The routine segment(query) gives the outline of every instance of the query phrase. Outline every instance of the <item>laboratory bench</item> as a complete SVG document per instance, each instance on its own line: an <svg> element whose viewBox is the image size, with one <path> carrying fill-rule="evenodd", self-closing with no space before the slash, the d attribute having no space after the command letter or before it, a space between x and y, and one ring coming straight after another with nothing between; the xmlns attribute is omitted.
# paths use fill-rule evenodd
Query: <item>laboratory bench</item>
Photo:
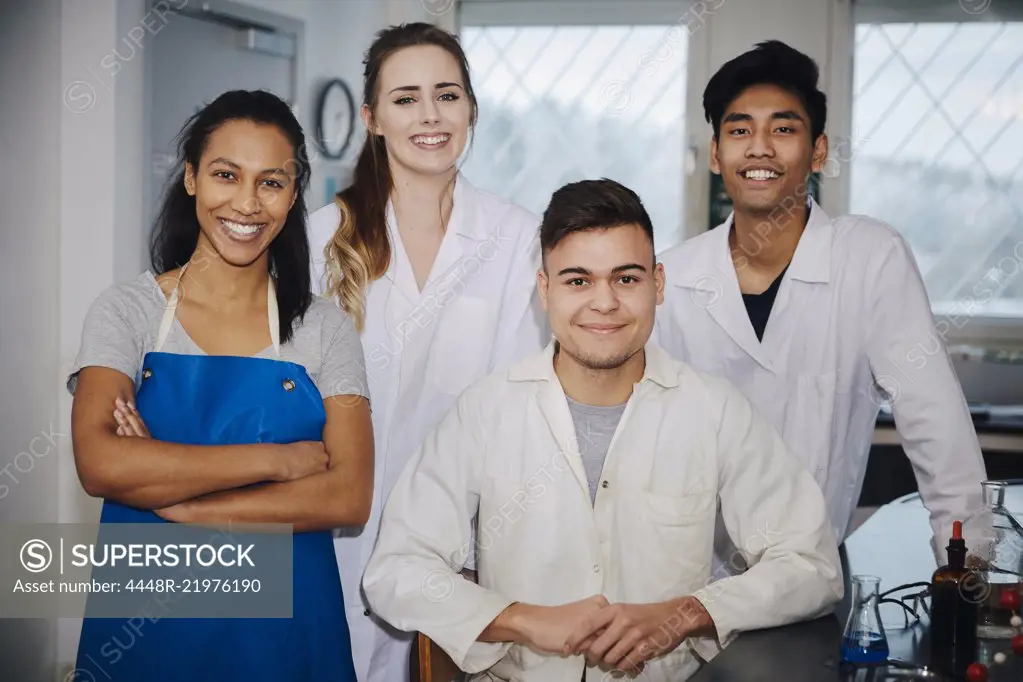
<svg viewBox="0 0 1023 682"><path fill-rule="evenodd" d="M969 408L982 450L997 452L1014 452L1023 455L1023 405L998 405L971 403ZM876 421L874 445L900 445L892 414L887 408L882 408Z"/></svg>
<svg viewBox="0 0 1023 682"><path fill-rule="evenodd" d="M871 508L879 506L918 490L911 465L903 450L890 412L883 408L878 417L863 486L858 506ZM1023 478L1023 405L1003 405L971 404L970 408L989 478L1002 480Z"/></svg>
<svg viewBox="0 0 1023 682"><path fill-rule="evenodd" d="M850 600L850 579L852 575L865 574L881 577L880 592L908 583L929 581L936 566L930 547L931 532L926 511L915 493L885 504L847 539L842 549L846 590L845 599L832 615L810 621L783 627L743 633L727 648L691 678L692 682L832 682L908 680L942 680L931 671L913 670L915 666L926 665L929 654L928 618L923 613L919 622L908 627L902 622L886 628L891 660L903 663L884 667L854 669L840 666L840 645ZM1012 653L1006 640L995 644L982 643L979 657L989 668L989 682L1020 682L1023 678L1023 658ZM1006 491L1006 506L1012 511L1023 511L1023 485L1013 485ZM1006 663L993 663L994 653L1006 653Z"/></svg>

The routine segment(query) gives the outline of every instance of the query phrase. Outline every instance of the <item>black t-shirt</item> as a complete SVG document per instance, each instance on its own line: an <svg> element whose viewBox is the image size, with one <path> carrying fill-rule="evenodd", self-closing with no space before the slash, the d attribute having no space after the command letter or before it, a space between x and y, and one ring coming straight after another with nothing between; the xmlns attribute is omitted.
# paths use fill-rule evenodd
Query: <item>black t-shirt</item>
<svg viewBox="0 0 1023 682"><path fill-rule="evenodd" d="M759 294L742 294L744 304L757 337L761 341L769 319L780 285L788 266L785 268L765 291Z"/></svg>

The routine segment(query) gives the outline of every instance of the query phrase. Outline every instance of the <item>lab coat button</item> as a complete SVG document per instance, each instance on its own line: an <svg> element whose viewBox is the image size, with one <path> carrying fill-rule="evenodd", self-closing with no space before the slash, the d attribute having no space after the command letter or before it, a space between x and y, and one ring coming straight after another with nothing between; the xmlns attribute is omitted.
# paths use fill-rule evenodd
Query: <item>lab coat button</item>
<svg viewBox="0 0 1023 682"><path fill-rule="evenodd" d="M364 610L364 616L369 617L371 614L370 610L368 608Z"/></svg>
<svg viewBox="0 0 1023 682"><path fill-rule="evenodd" d="M593 572L595 573L599 573L600 571L600 566L596 564L593 567Z"/></svg>
<svg viewBox="0 0 1023 682"><path fill-rule="evenodd" d="M607 488L609 487L609 482L606 480L605 479L602 483L602 487L606 489Z"/></svg>

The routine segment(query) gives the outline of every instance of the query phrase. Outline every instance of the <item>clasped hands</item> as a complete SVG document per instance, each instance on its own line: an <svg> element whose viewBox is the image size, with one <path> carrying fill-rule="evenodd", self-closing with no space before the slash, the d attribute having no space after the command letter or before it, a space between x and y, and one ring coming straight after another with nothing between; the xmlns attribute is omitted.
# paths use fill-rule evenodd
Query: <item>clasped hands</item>
<svg viewBox="0 0 1023 682"><path fill-rule="evenodd" d="M628 675L639 675L647 661L673 651L688 637L714 633L712 617L695 597L689 596L664 602L643 604L609 603L605 597L599 595L558 607L541 607L546 613L538 614L529 644L546 653L569 656L584 655L589 663L607 671L620 671Z"/></svg>

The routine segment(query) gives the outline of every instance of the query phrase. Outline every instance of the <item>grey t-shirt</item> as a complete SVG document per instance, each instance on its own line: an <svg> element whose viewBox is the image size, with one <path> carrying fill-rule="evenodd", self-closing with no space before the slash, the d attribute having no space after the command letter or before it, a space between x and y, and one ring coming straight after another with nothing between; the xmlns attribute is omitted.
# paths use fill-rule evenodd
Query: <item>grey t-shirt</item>
<svg viewBox="0 0 1023 682"><path fill-rule="evenodd" d="M596 490L610 444L627 403L615 406L593 406L578 402L566 396L574 424L583 465L588 481L592 505L595 501Z"/></svg>
<svg viewBox="0 0 1023 682"><path fill-rule="evenodd" d="M111 287L102 293L91 306L85 318L80 349L67 382L67 389L74 394L78 372L86 366L102 366L119 371L131 378L139 385L142 360L146 353L154 350L167 299L152 273L147 271L131 282ZM281 344L279 359L303 366L324 399L336 395L359 395L369 398L361 340L351 319L327 298L315 297L301 322L296 321L291 340ZM162 352L189 355L205 355L204 351L191 339L176 318L163 345ZM278 359L271 346L253 357Z"/></svg>

